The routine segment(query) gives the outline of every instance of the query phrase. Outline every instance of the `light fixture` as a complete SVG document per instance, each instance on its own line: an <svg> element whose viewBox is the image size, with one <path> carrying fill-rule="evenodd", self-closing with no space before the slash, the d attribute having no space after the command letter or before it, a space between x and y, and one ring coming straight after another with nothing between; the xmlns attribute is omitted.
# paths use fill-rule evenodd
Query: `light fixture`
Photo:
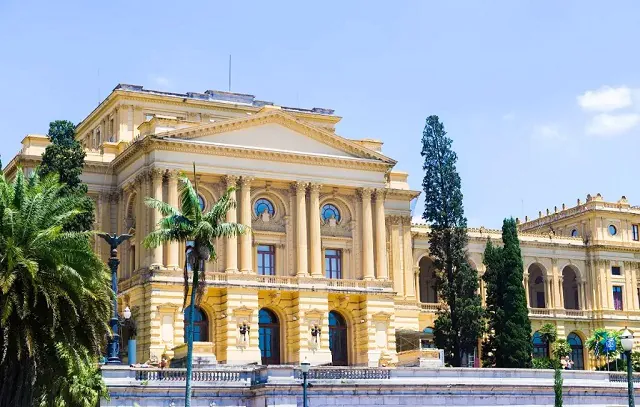
<svg viewBox="0 0 640 407"><path fill-rule="evenodd" d="M634 340L633 334L627 329L625 328L624 332L621 334L620 339L622 347L623 348L625 352L630 352L633 350Z"/></svg>
<svg viewBox="0 0 640 407"><path fill-rule="evenodd" d="M308 373L310 368L311 364L308 360L306 356L304 360L300 364L300 368L303 374L304 374Z"/></svg>
<svg viewBox="0 0 640 407"><path fill-rule="evenodd" d="M130 309L128 306L124 308L123 314L124 318L128 320L129 319L131 318L132 314Z"/></svg>

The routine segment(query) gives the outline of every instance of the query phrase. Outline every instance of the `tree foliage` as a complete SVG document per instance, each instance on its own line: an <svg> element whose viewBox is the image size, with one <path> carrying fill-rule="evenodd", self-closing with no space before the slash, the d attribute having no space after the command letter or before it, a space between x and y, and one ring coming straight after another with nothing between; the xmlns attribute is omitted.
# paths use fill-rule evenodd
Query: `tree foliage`
<svg viewBox="0 0 640 407"><path fill-rule="evenodd" d="M76 398L64 396L60 390L85 386L97 389L99 381L94 377L91 384L83 381L86 377L73 377L74 372L88 372L93 365L92 356L97 354L104 345L109 329L107 322L111 313L112 292L109 287L109 275L105 265L94 253L91 246L92 232L64 231L63 225L83 211L79 196L60 194L64 186L57 181L57 175L51 175L42 179L36 174L27 179L20 169L11 184L0 173L0 291L0 407L31 407L37 404L48 406L62 406L55 401L65 399L65 406L88 406Z"/></svg>
<svg viewBox="0 0 640 407"><path fill-rule="evenodd" d="M52 143L46 147L38 172L41 178L53 173L59 174L59 181L65 185L61 190L61 195L75 194L80 198L82 212L65 223L65 230L82 231L87 231L92 229L95 218L95 206L92 200L87 196L87 187L80 179L83 169L86 154L83 148L75 139L75 126L70 121L60 120L50 123L48 137Z"/></svg>
<svg viewBox="0 0 640 407"><path fill-rule="evenodd" d="M247 232L248 228L241 224L225 222L226 214L230 209L235 208L236 202L231 196L235 188L229 188L207 213L203 213L199 202L197 188L191 182L187 176L183 175L180 178L180 208L175 208L162 201L152 198L146 198L146 204L161 213L162 217L155 230L146 236L143 243L148 248L154 248L168 242L183 242L192 241L193 245L189 256L185 256L184 273L184 302L183 306L187 304L187 300L190 291L190 304L199 304L205 289L205 269L200 270L201 262L213 260L217 257L213 243L214 239L235 236ZM187 376L185 406L190 406L191 394L191 376L193 348L193 324L195 307L191 305L187 320ZM193 282L189 284L188 259L193 256L192 268Z"/></svg>
<svg viewBox="0 0 640 407"><path fill-rule="evenodd" d="M531 356L533 348L531 341L531 325L528 315L525 290L522 283L524 271L516 224L513 219L504 219L502 233L503 247L495 247L490 240L486 246L484 254L484 262L486 270L483 276L487 289L486 308L489 334L483 346L486 352L483 356L483 365L510 368L531 368Z"/></svg>
<svg viewBox="0 0 640 407"><path fill-rule="evenodd" d="M460 366L463 353L472 353L483 330L481 298L478 294L478 272L469 265L466 252L467 236L467 225L463 209L460 177L456 169L457 156L451 148L452 140L447 137L443 125L436 116L428 116L423 133L421 154L424 158L423 168L425 172L423 187L425 194L425 206L423 217L430 225L429 239L431 256L435 267L439 294L447 306L439 311L434 327L435 342L438 347L444 349L446 362L454 366Z"/></svg>

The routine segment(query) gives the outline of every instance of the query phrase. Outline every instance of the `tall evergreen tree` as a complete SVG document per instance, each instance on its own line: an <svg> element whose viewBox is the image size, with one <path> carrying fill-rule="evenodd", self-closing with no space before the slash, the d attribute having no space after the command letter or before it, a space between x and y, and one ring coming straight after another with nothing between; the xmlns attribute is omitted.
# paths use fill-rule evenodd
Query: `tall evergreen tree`
<svg viewBox="0 0 640 407"><path fill-rule="evenodd" d="M48 134L51 143L46 149L38 171L39 177L44 177L51 173L57 173L60 181L65 185L61 192L62 196L70 194L78 195L81 199L80 204L82 212L65 224L65 230L74 231L87 231L92 229L95 218L95 206L91 198L87 196L87 185L82 182L80 177L82 173L86 154L83 148L75 139L75 126L70 121L58 120L50 123Z"/></svg>
<svg viewBox="0 0 640 407"><path fill-rule="evenodd" d="M486 271L483 277L487 287L487 311L489 335L484 348L492 350L495 367L514 368L531 368L531 356L533 349L531 341L531 325L528 315L525 290L522 283L523 279L523 265L515 219L504 219L502 231L503 248L495 247L489 241L485 250L484 261ZM485 365L489 360L487 354Z"/></svg>
<svg viewBox="0 0 640 407"><path fill-rule="evenodd" d="M451 148L452 140L447 137L443 125L437 116L433 115L427 118L423 133L421 154L424 158L423 168L425 172L423 187L425 194L425 209L422 217L430 224L430 251L437 273L437 284L440 297L445 301L447 307L440 310L434 325L435 342L438 347L444 349L446 362L454 366L461 366L463 353L472 353L483 330L481 298L478 294L478 272L469 265L466 251L467 237L466 220L463 209L460 177L456 169L457 156Z"/></svg>

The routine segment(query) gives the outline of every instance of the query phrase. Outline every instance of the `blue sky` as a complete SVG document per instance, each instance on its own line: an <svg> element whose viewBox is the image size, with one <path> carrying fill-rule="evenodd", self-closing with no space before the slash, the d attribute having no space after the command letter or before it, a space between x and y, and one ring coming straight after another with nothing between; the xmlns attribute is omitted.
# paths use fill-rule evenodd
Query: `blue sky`
<svg viewBox="0 0 640 407"><path fill-rule="evenodd" d="M420 141L425 118L432 113L439 115L454 142L470 226L499 227L504 216L537 216L538 211L565 203L570 206L588 193L599 193L613 202L625 194L633 204L640 204L638 174L640 147L640 2L634 1L460 1L185 2L143 1L73 2L27 2L0 0L0 152L5 163L17 152L26 133L45 133L51 120L64 118L78 123L120 82L143 85L147 88L183 92L227 88L228 55L233 54L232 91L250 93L282 105L332 108L343 117L337 133L349 138L373 138L385 141L383 152L399 161L398 169L410 172L411 187L421 189Z"/></svg>

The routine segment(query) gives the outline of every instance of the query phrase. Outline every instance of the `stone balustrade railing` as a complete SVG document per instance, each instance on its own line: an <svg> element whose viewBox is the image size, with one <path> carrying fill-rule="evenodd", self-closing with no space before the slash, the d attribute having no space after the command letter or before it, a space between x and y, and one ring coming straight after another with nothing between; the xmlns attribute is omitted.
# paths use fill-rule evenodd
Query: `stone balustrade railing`
<svg viewBox="0 0 640 407"><path fill-rule="evenodd" d="M489 385L494 380L497 384L512 380L533 384L538 381L546 383L553 381L553 371L541 369L452 368L431 368L401 367L379 368L354 367L314 366L309 370L308 379L314 381L335 381L336 383L378 381L382 380L392 384L421 383L433 383L437 381L452 383L478 383L479 380ZM193 370L194 386L249 387L262 383L283 384L297 384L302 377L301 371L298 365L256 366L247 365L243 366L219 365L221 367ZM186 369L133 368L126 366L105 365L101 367L103 377L107 386L174 386L182 386L186 378ZM581 383L588 386L605 387L610 383L626 383L627 379L626 373L618 372L569 370L562 373L566 385ZM634 374L633 381L640 384L640 374Z"/></svg>

